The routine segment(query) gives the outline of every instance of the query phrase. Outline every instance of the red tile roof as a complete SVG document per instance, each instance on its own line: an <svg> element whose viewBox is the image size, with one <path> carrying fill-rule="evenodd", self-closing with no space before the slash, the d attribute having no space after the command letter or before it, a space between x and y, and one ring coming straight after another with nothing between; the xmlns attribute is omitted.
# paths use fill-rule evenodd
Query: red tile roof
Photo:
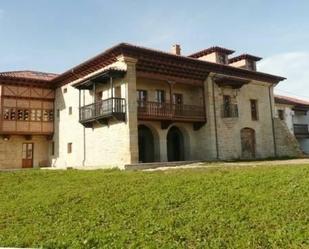
<svg viewBox="0 0 309 249"><path fill-rule="evenodd" d="M263 58L255 56L248 54L242 54L240 55L229 59L228 62L231 63L241 60L246 59L256 61L258 61L262 59Z"/></svg>
<svg viewBox="0 0 309 249"><path fill-rule="evenodd" d="M52 88L63 85L78 79L105 67L116 61L119 54L137 59L136 69L139 73L160 75L164 75L167 77L180 79L189 82L202 83L210 72L248 79L263 81L271 83L277 83L285 78L278 76L260 72L250 71L230 66L200 60L192 57L176 55L162 51L133 45L126 43L121 43L116 45L63 73L58 75L56 74L32 71L24 71L6 72L0 73L0 82L14 84L18 82L36 84ZM214 50L224 51L231 54L234 51L218 47L213 47L200 52L204 53Z"/></svg>
<svg viewBox="0 0 309 249"><path fill-rule="evenodd" d="M297 105L308 106L309 108L309 100L304 100L296 98L285 96L279 95L275 95L275 102L279 104Z"/></svg>
<svg viewBox="0 0 309 249"><path fill-rule="evenodd" d="M37 71L24 70L26 71L16 71L4 72L0 72L0 76L14 78L21 78L39 80L44 80L48 81L53 79L59 75L52 73L41 72Z"/></svg>
<svg viewBox="0 0 309 249"><path fill-rule="evenodd" d="M223 53L229 55L235 52L236 51L232 50L217 46L213 46L213 47L208 48L195 53L188 56L188 57L195 58L199 58L203 56L214 52L218 52Z"/></svg>
<svg viewBox="0 0 309 249"><path fill-rule="evenodd" d="M202 82L206 78L207 73L212 72L249 79L263 81L271 83L278 83L286 78L265 73L245 70L240 68L199 60L199 59L186 56L176 55L158 50L133 45L126 43L121 43L80 64L61 74L52 81L56 85L60 86L85 76L116 61L118 56L121 55L128 56L137 59L137 63L136 67L139 72L166 74L172 76L176 76L187 79L194 79Z"/></svg>

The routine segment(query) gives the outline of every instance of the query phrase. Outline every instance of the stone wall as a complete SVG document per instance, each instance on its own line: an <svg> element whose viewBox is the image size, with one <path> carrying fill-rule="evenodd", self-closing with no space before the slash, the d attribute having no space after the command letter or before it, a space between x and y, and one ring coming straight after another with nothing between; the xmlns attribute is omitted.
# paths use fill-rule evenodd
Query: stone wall
<svg viewBox="0 0 309 249"><path fill-rule="evenodd" d="M227 87L218 87L213 81L212 76L210 76L205 83L206 93L207 115L207 125L199 132L206 134L207 140L201 142L203 143L205 150L210 157L212 159L216 158L224 160L231 159L239 159L242 157L240 132L242 128L249 128L254 129L256 136L256 158L264 158L274 156L274 149L273 134L271 116L271 106L269 100L269 85L259 82L252 82L243 86L239 89L234 89ZM238 117L224 118L222 116L223 95L230 95L232 98L232 103L238 104ZM254 99L257 100L258 106L258 121L253 121L251 117L250 99ZM218 157L217 154L216 143L218 143ZM216 139L216 129L217 131L217 142ZM213 92L215 97L213 101Z"/></svg>
<svg viewBox="0 0 309 249"><path fill-rule="evenodd" d="M125 164L136 163L138 159L137 130L136 95L136 79L135 60L128 58L119 58L119 62L117 62L117 67L120 64L127 69L126 77L120 80L115 80L114 84L121 87L121 97L127 99L127 115L125 123L114 120L110 121L108 125L94 124L93 128L86 128L79 123L79 91L71 86L74 82L57 89L56 92L55 111L59 110L60 116L55 118L55 130L54 139L56 150L55 156L51 157L52 166L57 167L76 167L89 166L112 167L121 167ZM86 90L81 93L82 105L86 104L93 103L93 92ZM72 143L72 152L68 153L67 147L68 143ZM72 107L73 113L69 114L69 107ZM103 95L108 93L102 89L97 90L103 90ZM65 94L64 88L67 89Z"/></svg>
<svg viewBox="0 0 309 249"><path fill-rule="evenodd" d="M277 155L282 157L285 156L294 157L298 157L302 155L302 153L298 142L293 134L291 134L285 122L281 120L278 118L274 118L275 132L276 141L277 149Z"/></svg>
<svg viewBox="0 0 309 249"><path fill-rule="evenodd" d="M33 154L33 166L36 168L42 166L49 166L49 156L51 152L51 141L48 141L46 136L32 136L31 140L26 140L24 136L12 135L8 141L4 141L4 139L0 138L0 169L22 168L22 149L23 143L33 143L34 147Z"/></svg>

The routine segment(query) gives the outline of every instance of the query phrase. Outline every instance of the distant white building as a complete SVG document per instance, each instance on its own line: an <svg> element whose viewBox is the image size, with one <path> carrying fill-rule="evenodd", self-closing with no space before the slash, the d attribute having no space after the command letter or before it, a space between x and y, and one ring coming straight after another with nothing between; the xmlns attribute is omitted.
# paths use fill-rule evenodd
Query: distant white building
<svg viewBox="0 0 309 249"><path fill-rule="evenodd" d="M278 117L282 120L284 120L289 129L292 134L294 134L299 143L302 150L305 154L309 154L309 101L306 101L298 99L285 96L280 96L278 94L275 98L275 102L276 110Z"/></svg>

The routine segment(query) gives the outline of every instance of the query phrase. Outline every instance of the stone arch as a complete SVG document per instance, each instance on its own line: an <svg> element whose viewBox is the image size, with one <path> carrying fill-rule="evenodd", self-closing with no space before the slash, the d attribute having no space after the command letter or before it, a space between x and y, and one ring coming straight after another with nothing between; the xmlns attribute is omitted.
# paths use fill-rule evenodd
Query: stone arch
<svg viewBox="0 0 309 249"><path fill-rule="evenodd" d="M177 126L171 126L168 130L166 138L167 146L167 157L168 161L182 161L187 159L188 157L188 153L187 155L186 149L189 149L188 136L188 135L184 129Z"/></svg>
<svg viewBox="0 0 309 249"><path fill-rule="evenodd" d="M155 129L147 124L140 124L138 127L138 138L139 158L139 162L143 163L147 163L151 162L160 161L160 153L159 136Z"/></svg>
<svg viewBox="0 0 309 249"><path fill-rule="evenodd" d="M254 159L256 156L256 137L255 130L251 128L247 127L243 128L242 128L240 132L241 136L241 151L242 149L241 157L244 159Z"/></svg>

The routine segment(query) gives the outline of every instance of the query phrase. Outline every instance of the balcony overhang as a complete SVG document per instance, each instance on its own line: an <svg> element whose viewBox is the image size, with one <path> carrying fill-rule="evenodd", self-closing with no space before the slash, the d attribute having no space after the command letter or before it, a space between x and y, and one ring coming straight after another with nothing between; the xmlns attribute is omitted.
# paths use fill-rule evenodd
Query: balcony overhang
<svg viewBox="0 0 309 249"><path fill-rule="evenodd" d="M220 87L231 87L234 89L238 89L242 87L242 86L250 83L250 80L245 79L236 77L228 76L216 76L214 80L216 84Z"/></svg>
<svg viewBox="0 0 309 249"><path fill-rule="evenodd" d="M109 68L97 74L79 82L72 85L74 87L80 90L89 90L93 89L93 84L103 84L108 82L110 78L116 79L117 78L122 78L125 76L126 72L126 70L117 68Z"/></svg>

